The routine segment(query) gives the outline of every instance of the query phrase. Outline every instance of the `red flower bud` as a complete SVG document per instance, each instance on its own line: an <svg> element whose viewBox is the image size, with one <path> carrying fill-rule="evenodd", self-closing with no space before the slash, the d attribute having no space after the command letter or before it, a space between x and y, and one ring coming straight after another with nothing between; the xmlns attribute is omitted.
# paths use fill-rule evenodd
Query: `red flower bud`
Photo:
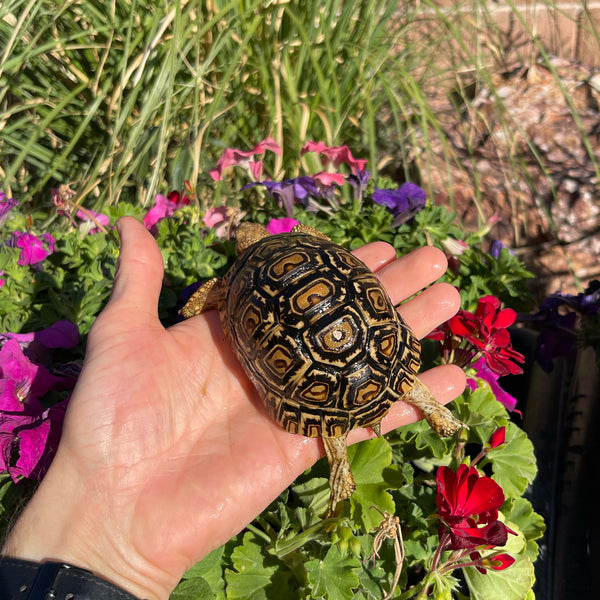
<svg viewBox="0 0 600 600"><path fill-rule="evenodd" d="M504 425L493 432L488 441L488 449L493 449L505 443L506 435L506 429Z"/></svg>

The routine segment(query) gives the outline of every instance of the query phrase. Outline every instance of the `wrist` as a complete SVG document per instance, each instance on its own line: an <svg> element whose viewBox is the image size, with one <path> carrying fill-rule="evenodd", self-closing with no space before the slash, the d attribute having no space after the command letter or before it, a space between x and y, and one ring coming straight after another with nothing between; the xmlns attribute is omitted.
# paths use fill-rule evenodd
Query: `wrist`
<svg viewBox="0 0 600 600"><path fill-rule="evenodd" d="M86 570L118 586L135 597L151 600L166 600L173 586L168 576L146 562L140 554L129 544L127 532L116 530L105 498L91 490L80 478L69 475L69 471L55 461L51 468L9 534L1 551L2 556L17 558L40 563L51 561L64 562Z"/></svg>

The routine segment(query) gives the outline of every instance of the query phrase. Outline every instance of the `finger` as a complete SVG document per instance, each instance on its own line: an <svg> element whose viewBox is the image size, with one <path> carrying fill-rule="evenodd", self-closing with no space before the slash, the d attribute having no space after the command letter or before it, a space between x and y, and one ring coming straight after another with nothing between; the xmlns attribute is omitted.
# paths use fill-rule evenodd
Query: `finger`
<svg viewBox="0 0 600 600"><path fill-rule="evenodd" d="M447 259L442 251L434 247L427 246L415 250L384 266L376 274L388 292L392 301L395 305L425 288L444 275L447 268Z"/></svg>
<svg viewBox="0 0 600 600"><path fill-rule="evenodd" d="M466 377L463 369L455 365L444 365L429 370L419 375L420 379L440 403L445 404L449 403L462 393L466 384ZM398 401L393 404L388 413L381 422L381 432L385 433L404 425L418 421L422 416L419 410L406 402ZM348 439L349 443L354 443L374 436L368 429L358 429L350 432Z"/></svg>
<svg viewBox="0 0 600 600"><path fill-rule="evenodd" d="M122 217L117 222L117 229L120 235L121 247L113 288L109 304L128 304L132 316L141 313L156 315L163 276L163 260L157 244L154 238L141 222L131 217Z"/></svg>
<svg viewBox="0 0 600 600"><path fill-rule="evenodd" d="M373 242L356 249L352 253L366 264L374 272L393 262L396 258L396 252L393 246L385 242Z"/></svg>
<svg viewBox="0 0 600 600"><path fill-rule="evenodd" d="M455 287L447 283L437 283L430 287L414 298L401 305L398 310L408 325L419 339L424 337L441 324L454 316L460 308L460 294Z"/></svg>

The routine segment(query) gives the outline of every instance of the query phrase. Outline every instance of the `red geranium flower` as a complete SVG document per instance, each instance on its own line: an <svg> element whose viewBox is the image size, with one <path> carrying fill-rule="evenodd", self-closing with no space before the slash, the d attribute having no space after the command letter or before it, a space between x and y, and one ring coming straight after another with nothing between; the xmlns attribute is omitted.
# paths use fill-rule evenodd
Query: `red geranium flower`
<svg viewBox="0 0 600 600"><path fill-rule="evenodd" d="M516 318L516 312L509 308L501 309L501 301L493 296L489 295L480 299L475 314L465 311L461 311L449 321L449 327L454 334L465 339L484 355L489 368L500 376L508 374L522 374L522 369L512 361L524 362L524 356L513 349L510 336L507 327L513 324Z"/></svg>
<svg viewBox="0 0 600 600"><path fill-rule="evenodd" d="M504 494L500 486L490 478L482 475L473 467L461 464L456 473L447 467L440 467L436 473L438 515L442 523L439 532L441 544L447 542L452 550L473 549L480 546L492 547L505 545L510 530L498 519L498 508L504 503Z"/></svg>
<svg viewBox="0 0 600 600"><path fill-rule="evenodd" d="M489 295L480 299L475 313L461 310L441 327L431 333L428 337L440 341L442 355L446 358L452 356L457 364L465 366L483 354L488 367L499 376L522 373L521 367L514 362L524 362L524 356L513 349L510 336L507 327L513 324L516 318L516 312L509 308L501 309L501 301L493 296Z"/></svg>

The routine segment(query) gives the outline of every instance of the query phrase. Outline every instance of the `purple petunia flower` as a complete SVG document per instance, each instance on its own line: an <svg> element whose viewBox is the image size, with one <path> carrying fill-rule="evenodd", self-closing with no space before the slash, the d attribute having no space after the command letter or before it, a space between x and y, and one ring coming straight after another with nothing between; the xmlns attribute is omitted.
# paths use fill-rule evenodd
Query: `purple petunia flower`
<svg viewBox="0 0 600 600"><path fill-rule="evenodd" d="M347 176L346 181L354 188L355 192L355 197L362 199L364 191L370 179L370 172L365 169L359 170Z"/></svg>
<svg viewBox="0 0 600 600"><path fill-rule="evenodd" d="M408 182L403 184L398 189L375 189L372 197L373 201L388 208L394 216L393 226L397 226L410 220L414 215L425 207L426 203L426 194L418 185Z"/></svg>
<svg viewBox="0 0 600 600"><path fill-rule="evenodd" d="M540 308L554 308L562 304L566 305L576 311L584 315L597 315L600 311L600 280L594 280L589 283L587 288L582 292L577 295L556 293L549 296Z"/></svg>
<svg viewBox="0 0 600 600"><path fill-rule="evenodd" d="M16 264L23 265L34 265L42 261L53 252L55 251L55 241L52 235L47 233L39 237L27 232L13 232L8 246L21 248L21 252Z"/></svg>
<svg viewBox="0 0 600 600"><path fill-rule="evenodd" d="M18 205L18 201L11 198L9 199L4 192L0 192L0 227L6 219L8 214L12 208Z"/></svg>
<svg viewBox="0 0 600 600"><path fill-rule="evenodd" d="M314 197L318 197L319 193L319 187L315 179L309 176L301 176L279 182L269 181L255 181L243 187L245 189L259 185L265 186L270 195L280 199L288 215L292 215L295 201L297 200L306 205L310 196Z"/></svg>

